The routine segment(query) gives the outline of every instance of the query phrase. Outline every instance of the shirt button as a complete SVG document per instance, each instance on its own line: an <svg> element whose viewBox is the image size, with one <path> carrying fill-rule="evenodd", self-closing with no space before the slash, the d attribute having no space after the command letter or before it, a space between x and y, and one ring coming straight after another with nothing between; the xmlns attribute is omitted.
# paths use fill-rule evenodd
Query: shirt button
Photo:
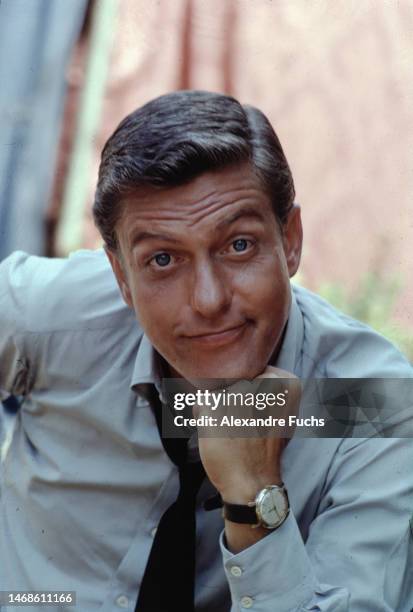
<svg viewBox="0 0 413 612"><path fill-rule="evenodd" d="M129 600L128 599L125 595L121 595L117 597L116 602L117 606L121 608L127 608L129 604Z"/></svg>
<svg viewBox="0 0 413 612"><path fill-rule="evenodd" d="M241 603L241 607L246 608L251 608L253 604L253 600L251 597L247 596L246 596L242 598L240 602Z"/></svg>
<svg viewBox="0 0 413 612"><path fill-rule="evenodd" d="M157 532L157 527L155 527L151 529L151 533L150 531L152 537L155 537Z"/></svg>
<svg viewBox="0 0 413 612"><path fill-rule="evenodd" d="M241 576L242 574L242 569L238 566L232 566L230 570L232 576L237 577Z"/></svg>

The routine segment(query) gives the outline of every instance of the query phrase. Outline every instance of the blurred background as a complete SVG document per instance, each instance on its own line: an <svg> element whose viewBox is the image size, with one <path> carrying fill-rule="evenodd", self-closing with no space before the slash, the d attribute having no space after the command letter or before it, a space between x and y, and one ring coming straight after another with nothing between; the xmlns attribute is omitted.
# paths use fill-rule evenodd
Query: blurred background
<svg viewBox="0 0 413 612"><path fill-rule="evenodd" d="M51 256L63 256L74 249L99 247L100 241L90 214L101 147L124 116L153 97L177 89L199 88L232 94L243 103L255 104L267 114L280 138L295 178L297 200L302 206L305 235L305 247L298 282L322 294L341 309L365 321L393 340L413 361L413 79L413 1L407 0L176 0L0 0L0 260L16 249Z"/></svg>

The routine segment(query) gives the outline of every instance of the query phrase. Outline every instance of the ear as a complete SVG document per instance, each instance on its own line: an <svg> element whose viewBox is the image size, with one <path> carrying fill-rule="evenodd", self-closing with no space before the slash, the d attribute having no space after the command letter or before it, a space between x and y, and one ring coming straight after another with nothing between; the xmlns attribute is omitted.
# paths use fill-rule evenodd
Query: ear
<svg viewBox="0 0 413 612"><path fill-rule="evenodd" d="M301 214L300 205L294 204L282 229L283 245L285 255L290 278L294 276L298 269L300 261L302 249L303 233L301 219Z"/></svg>
<svg viewBox="0 0 413 612"><path fill-rule="evenodd" d="M131 293L128 280L120 254L117 253L105 247L104 248L105 252L108 258L115 276L124 300L127 305L131 308L133 308L132 294Z"/></svg>

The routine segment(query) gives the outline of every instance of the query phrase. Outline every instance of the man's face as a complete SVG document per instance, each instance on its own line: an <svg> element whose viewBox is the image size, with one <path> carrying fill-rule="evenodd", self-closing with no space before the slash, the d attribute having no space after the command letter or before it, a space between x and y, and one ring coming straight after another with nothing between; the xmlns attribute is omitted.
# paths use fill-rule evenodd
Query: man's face
<svg viewBox="0 0 413 612"><path fill-rule="evenodd" d="M134 310L150 341L171 367L171 373L188 379L205 378L253 378L264 370L273 352L277 349L288 315L291 297L289 279L296 271L300 258L302 235L299 208L294 208L282 233L279 227L267 195L248 164L216 172L206 173L186 185L158 191L147 189L124 201L122 215L116 227L119 246L119 254L107 252L126 303Z"/></svg>

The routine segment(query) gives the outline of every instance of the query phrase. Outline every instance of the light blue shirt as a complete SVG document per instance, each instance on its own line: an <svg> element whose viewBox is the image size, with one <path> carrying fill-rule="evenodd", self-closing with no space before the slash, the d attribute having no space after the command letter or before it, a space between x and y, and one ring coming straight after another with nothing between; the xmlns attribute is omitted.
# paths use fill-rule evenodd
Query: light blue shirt
<svg viewBox="0 0 413 612"><path fill-rule="evenodd" d="M124 304L103 251L79 251L67 259L50 260L15 253L0 265L0 389L26 397L15 420L12 438L1 464L0 563L0 590L72 590L77 592L77 609L83 612L111 612L118 609L133 610L156 528L162 514L175 499L178 491L178 472L163 450L152 411L141 392L143 383L157 383L155 352L131 311ZM198 612L231 612L343 611L409 612L413 605L413 564L412 537L409 525L413 507L413 444L411 439L292 439L283 453L282 475L290 496L291 513L281 527L235 556L223 546L221 511L204 512L201 504L213 491L207 481L200 491L197 515L197 557L196 608ZM295 287L286 334L276 365L301 377L412 377L412 367L388 341L365 326L345 316L305 289ZM33 606L31 610L39 612L45 608Z"/></svg>

